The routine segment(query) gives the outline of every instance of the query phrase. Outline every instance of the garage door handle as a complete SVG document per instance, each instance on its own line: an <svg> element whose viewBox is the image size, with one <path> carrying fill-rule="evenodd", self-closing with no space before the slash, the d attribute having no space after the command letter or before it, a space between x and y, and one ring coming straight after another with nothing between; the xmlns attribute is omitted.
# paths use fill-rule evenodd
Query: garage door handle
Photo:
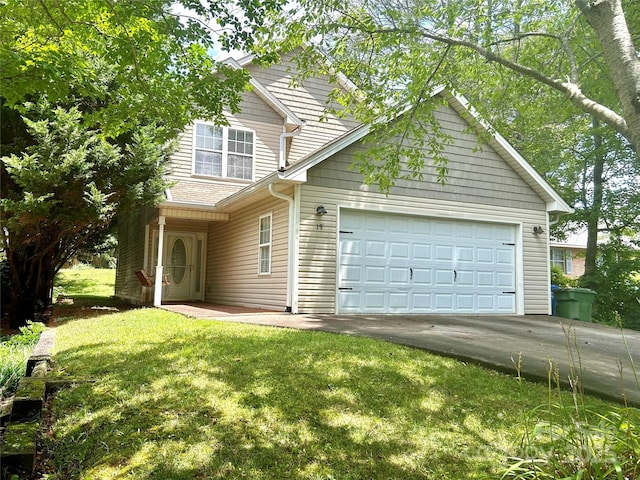
<svg viewBox="0 0 640 480"><path fill-rule="evenodd" d="M410 280L414 279L413 278L413 268L410 268Z"/></svg>
<svg viewBox="0 0 640 480"><path fill-rule="evenodd" d="M348 290L350 291L354 289L351 287L339 287L338 291L339 290Z"/></svg>
<svg viewBox="0 0 640 480"><path fill-rule="evenodd" d="M454 270L454 283L457 279L457 272L458 271Z"/></svg>

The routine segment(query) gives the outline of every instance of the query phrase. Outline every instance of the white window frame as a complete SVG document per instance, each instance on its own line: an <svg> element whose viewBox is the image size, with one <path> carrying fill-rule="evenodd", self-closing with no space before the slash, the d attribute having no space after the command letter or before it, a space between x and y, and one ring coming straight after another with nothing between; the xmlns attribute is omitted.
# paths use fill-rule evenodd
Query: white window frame
<svg viewBox="0 0 640 480"><path fill-rule="evenodd" d="M551 266L561 266L562 270L565 275L572 275L572 254L570 249L561 248L557 247L552 247L550 256L551 258ZM561 259L555 257L556 252L560 252Z"/></svg>
<svg viewBox="0 0 640 480"><path fill-rule="evenodd" d="M273 222L273 217L272 212L268 214L259 217L258 230L258 275L271 275L272 253ZM268 218L269 222L269 233L268 240L263 241L263 220ZM266 251L267 270L263 270L263 262Z"/></svg>
<svg viewBox="0 0 640 480"><path fill-rule="evenodd" d="M255 177L255 160L256 138L255 131L245 128L233 126L221 126L211 122L199 120L193 123L192 144L192 175L195 176L211 178L221 178L242 181L253 181ZM197 148L197 129L199 124L210 126L222 129L222 150L201 148ZM221 166L220 175L211 175L204 173L200 173L196 171L196 152L199 150L209 152L216 152L221 154ZM228 176L228 172L229 162L228 163L229 154L250 157L251 161L251 178L243 178ZM247 132L252 134L252 153L249 155L243 153L229 152L229 131Z"/></svg>

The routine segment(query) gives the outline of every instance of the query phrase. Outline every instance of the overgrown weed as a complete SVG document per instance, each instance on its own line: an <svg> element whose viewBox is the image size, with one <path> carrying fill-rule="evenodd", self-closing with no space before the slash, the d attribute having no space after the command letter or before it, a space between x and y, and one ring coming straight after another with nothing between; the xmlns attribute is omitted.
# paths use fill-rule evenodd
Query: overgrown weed
<svg viewBox="0 0 640 480"><path fill-rule="evenodd" d="M569 379L571 391L570 402L562 395L559 368L549 360L547 367L548 389L548 402L525 413L522 424L524 431L515 456L509 458L508 463L500 479L526 480L530 479L541 480L552 479L575 480L635 480L640 478L640 411L626 404L603 413L587 408L582 380L583 371L579 349L574 332L569 328L563 327L569 359ZM640 389L632 355L629 351L629 356L636 381L636 386ZM622 364L618 367L622 378ZM519 361L516 365L520 376Z"/></svg>
<svg viewBox="0 0 640 480"><path fill-rule="evenodd" d="M20 333L15 335L0 338L0 399L11 395L15 389L19 380L25 373L27 361L39 339L40 335L45 328L42 323L36 323L28 322L27 326L20 327Z"/></svg>

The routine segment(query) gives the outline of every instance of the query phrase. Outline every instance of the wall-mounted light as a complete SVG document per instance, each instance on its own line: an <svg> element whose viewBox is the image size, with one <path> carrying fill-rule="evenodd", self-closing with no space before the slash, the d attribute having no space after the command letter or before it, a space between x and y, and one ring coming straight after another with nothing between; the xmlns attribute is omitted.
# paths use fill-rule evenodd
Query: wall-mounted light
<svg viewBox="0 0 640 480"><path fill-rule="evenodd" d="M327 214L328 213L324 205L319 205L316 207L316 211L315 214L319 216L322 216Z"/></svg>
<svg viewBox="0 0 640 480"><path fill-rule="evenodd" d="M544 230L542 226L534 226L533 229L534 234L540 235L544 233Z"/></svg>

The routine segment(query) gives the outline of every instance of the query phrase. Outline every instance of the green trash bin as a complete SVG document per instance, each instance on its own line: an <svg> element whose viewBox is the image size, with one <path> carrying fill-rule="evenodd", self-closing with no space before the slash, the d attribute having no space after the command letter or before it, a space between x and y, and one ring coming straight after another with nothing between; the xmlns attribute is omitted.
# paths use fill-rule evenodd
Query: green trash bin
<svg viewBox="0 0 640 480"><path fill-rule="evenodd" d="M590 289L580 288L572 289L556 289L554 292L556 303L556 315L566 318L590 322L591 320L592 305L594 301L596 293Z"/></svg>

